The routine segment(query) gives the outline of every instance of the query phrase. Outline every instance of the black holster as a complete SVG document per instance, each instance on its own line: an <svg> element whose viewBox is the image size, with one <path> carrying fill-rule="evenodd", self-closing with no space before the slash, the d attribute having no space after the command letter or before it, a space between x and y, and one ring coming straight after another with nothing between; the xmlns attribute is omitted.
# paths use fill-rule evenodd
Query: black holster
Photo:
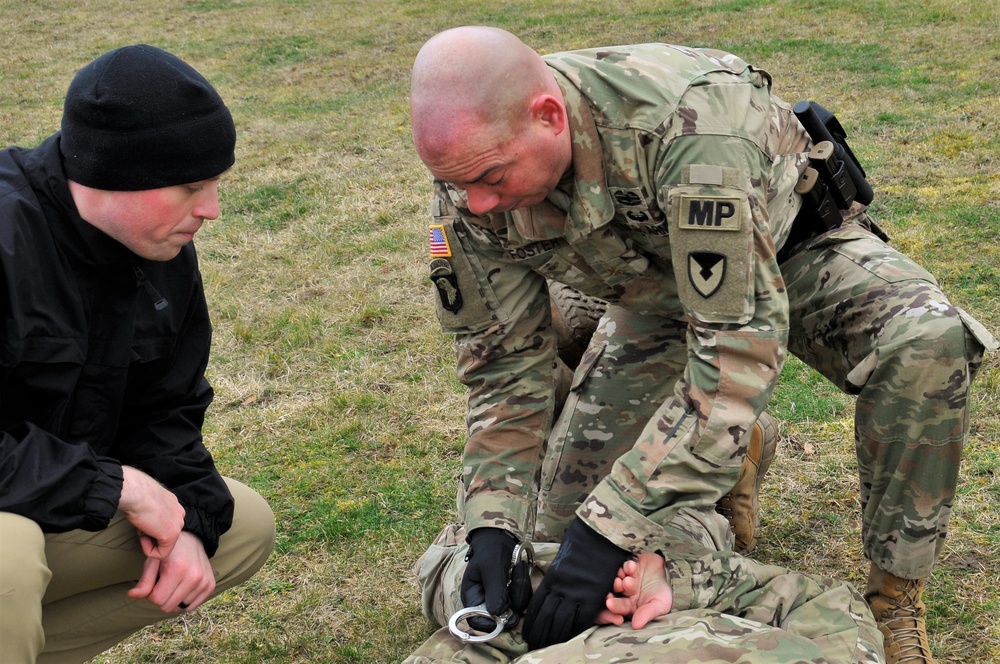
<svg viewBox="0 0 1000 664"><path fill-rule="evenodd" d="M866 206L873 200L873 193L864 171L846 141L846 132L833 114L815 102L799 101L792 110L814 143L809 155L810 165L804 170L795 186L795 191L803 197L802 207L793 222L789 237L777 255L778 264L783 263L799 244L810 238L838 227L843 223L842 211L849 209L856 200Z"/></svg>

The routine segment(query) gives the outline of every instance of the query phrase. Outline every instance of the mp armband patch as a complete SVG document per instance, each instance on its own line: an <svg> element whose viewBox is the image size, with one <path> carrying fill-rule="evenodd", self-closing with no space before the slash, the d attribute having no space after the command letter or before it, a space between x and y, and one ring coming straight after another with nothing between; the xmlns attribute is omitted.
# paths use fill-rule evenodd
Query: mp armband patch
<svg viewBox="0 0 1000 664"><path fill-rule="evenodd" d="M675 186L669 191L671 222L671 248L679 296L685 308L695 319L710 323L743 323L751 318L754 304L752 267L753 231L748 195L740 190L720 184L686 183Z"/></svg>
<svg viewBox="0 0 1000 664"><path fill-rule="evenodd" d="M743 212L746 202L746 198L732 197L713 197L689 195L680 195L680 203L679 230L717 231L739 231L742 226L742 220L746 216Z"/></svg>

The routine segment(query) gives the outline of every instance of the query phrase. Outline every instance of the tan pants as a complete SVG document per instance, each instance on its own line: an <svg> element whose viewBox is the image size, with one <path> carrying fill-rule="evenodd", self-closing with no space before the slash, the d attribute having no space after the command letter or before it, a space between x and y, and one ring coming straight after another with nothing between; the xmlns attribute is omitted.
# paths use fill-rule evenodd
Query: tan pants
<svg viewBox="0 0 1000 664"><path fill-rule="evenodd" d="M120 642L143 627L173 617L145 599L131 599L126 594L138 581L145 560L134 528L119 511L105 530L97 532L77 531L45 535L34 521L7 512L0 515L0 664L14 664L83 662ZM263 565L275 544L274 514L262 497L242 483L225 478L235 501L234 526L221 538L218 550L211 560L217 584L214 596L248 579Z"/></svg>

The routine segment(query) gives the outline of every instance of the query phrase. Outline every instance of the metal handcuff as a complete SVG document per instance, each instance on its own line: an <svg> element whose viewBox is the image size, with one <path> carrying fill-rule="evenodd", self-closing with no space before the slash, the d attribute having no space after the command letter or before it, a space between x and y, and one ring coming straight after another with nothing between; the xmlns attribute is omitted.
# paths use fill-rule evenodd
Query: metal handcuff
<svg viewBox="0 0 1000 664"><path fill-rule="evenodd" d="M466 642L483 642L491 640L501 634L508 624L516 624L518 616L510 607L499 616L491 614L486 608L485 602L477 605L460 609L451 616L448 625L451 634L460 640ZM508 576L507 586L510 585L515 566L523 559L527 562L529 573L534 561L534 551L530 542L526 541L516 544L513 550ZM459 628L459 623L473 617L482 617L492 620L496 623L495 627L491 632L480 634L472 634Z"/></svg>

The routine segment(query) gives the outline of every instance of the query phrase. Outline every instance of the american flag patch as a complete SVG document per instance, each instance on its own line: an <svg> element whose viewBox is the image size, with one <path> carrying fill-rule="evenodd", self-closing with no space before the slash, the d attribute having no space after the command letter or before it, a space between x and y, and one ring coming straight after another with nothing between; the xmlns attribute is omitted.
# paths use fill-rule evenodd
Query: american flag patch
<svg viewBox="0 0 1000 664"><path fill-rule="evenodd" d="M430 252L430 257L451 257L452 254L446 233L443 225L431 225L429 228Z"/></svg>

